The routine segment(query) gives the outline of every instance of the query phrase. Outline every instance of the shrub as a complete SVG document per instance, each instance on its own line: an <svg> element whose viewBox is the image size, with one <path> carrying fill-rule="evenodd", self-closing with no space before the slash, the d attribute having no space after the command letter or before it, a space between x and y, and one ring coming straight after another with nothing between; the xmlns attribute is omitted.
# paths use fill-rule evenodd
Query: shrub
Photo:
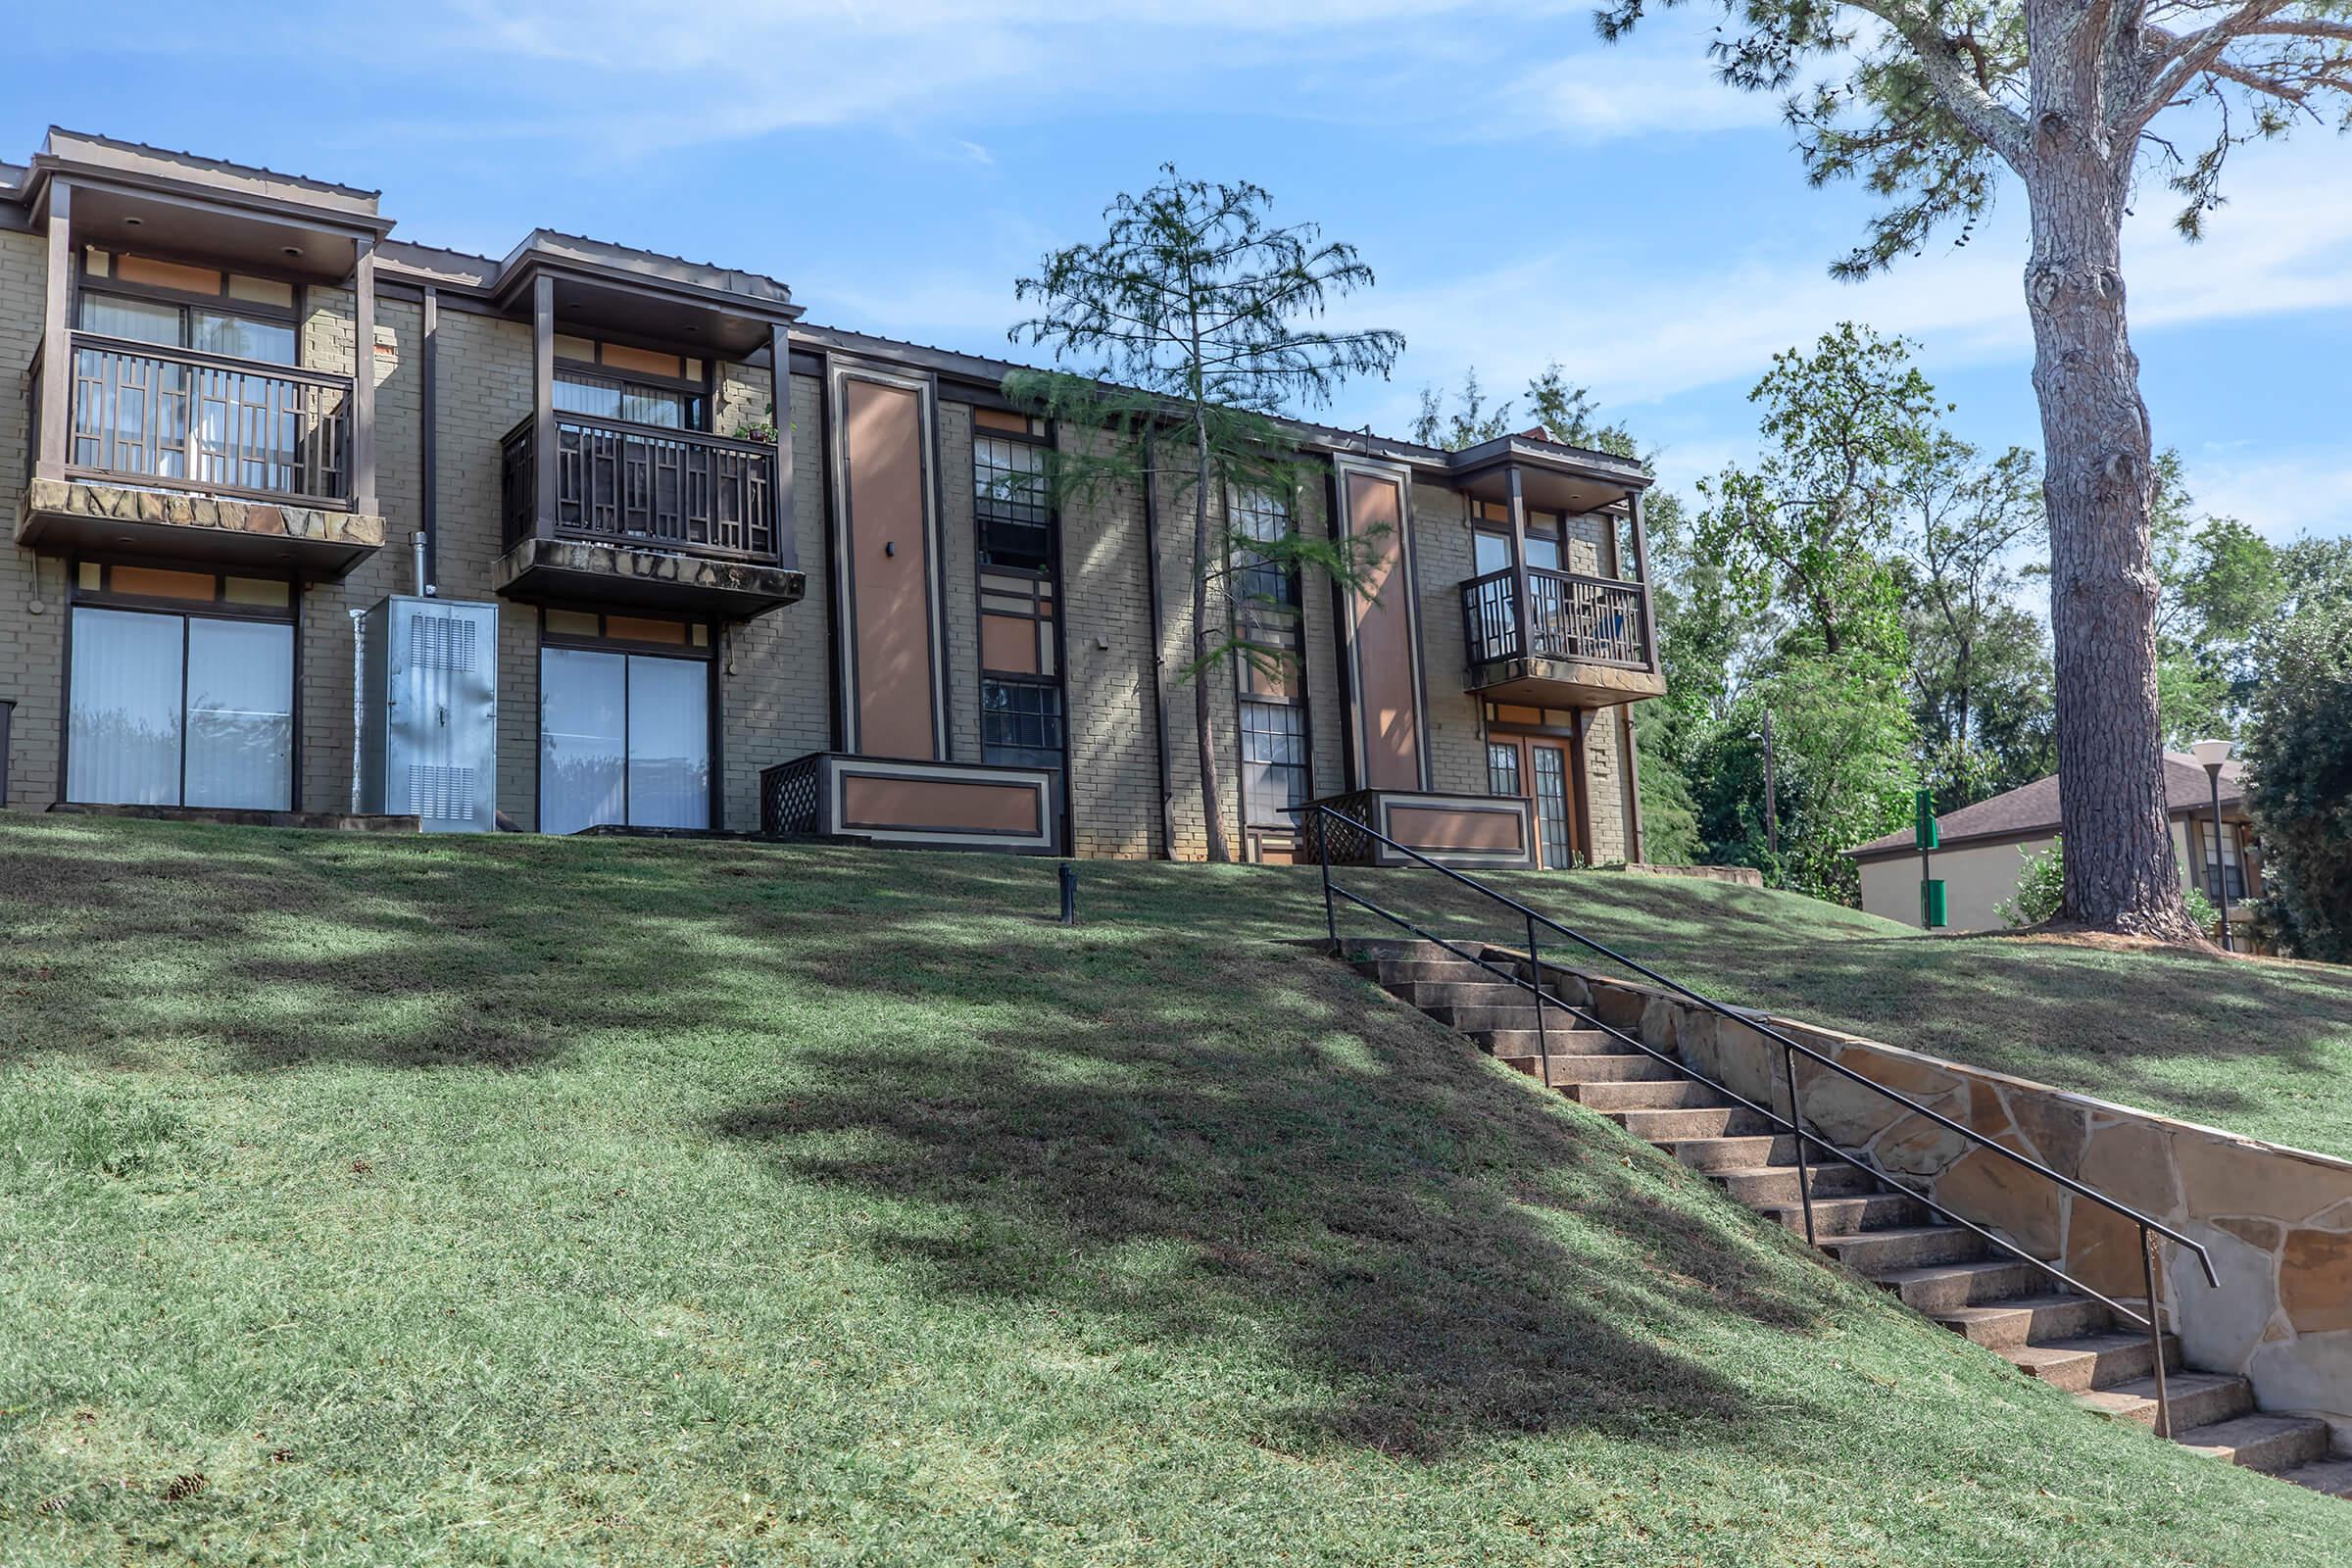
<svg viewBox="0 0 2352 1568"><path fill-rule="evenodd" d="M2263 918L2266 932L2297 956L2335 962L2352 961L2352 607L2332 605L2300 612L2279 633L2272 668L2255 695L2246 748L2249 770L2248 808L2260 835L2264 857Z"/></svg>
<svg viewBox="0 0 2352 1568"><path fill-rule="evenodd" d="M2056 917L2063 904L2062 838L2037 854L2030 854L2022 848L2018 851L2025 863L2020 874L2017 897L1996 902L1995 912L2012 926L2034 925Z"/></svg>

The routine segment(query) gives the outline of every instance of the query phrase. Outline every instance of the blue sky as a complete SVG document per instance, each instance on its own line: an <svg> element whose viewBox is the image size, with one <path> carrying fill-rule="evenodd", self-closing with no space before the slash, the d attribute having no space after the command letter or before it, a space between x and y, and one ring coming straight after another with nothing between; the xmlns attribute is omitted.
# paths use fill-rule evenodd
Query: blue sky
<svg viewBox="0 0 2352 1568"><path fill-rule="evenodd" d="M220 37L219 13L182 5L110 4L103 27L62 6L22 21L0 67L0 156L22 159L50 122L380 188L405 239L499 254L539 224L759 270L786 279L816 320L981 352L1004 353L1013 278L1050 246L1095 235L1107 198L1149 182L1157 164L1267 185L1284 219L1312 220L1359 246L1381 280L1352 314L1408 334L1396 380L1352 386L1328 416L1401 433L1424 382L1453 383L1474 363L1490 389L1512 389L1553 358L1662 455L1676 485L1754 450L1746 391L1773 353L1849 318L1913 336L1962 433L1985 445L2038 444L2023 302L2023 198L2016 191L1965 250L1947 242L1861 286L1826 276L1870 209L1858 191L1809 191L1772 103L1714 84L1702 56L1710 14L1672 13L1613 49L1593 38L1590 4L1493 6L1438 0L1070 0L1047 8L991 0L769 5L633 0L415 1ZM2352 532L2352 143L2323 133L2240 154L2210 239L2191 248L2169 236L2169 195L2152 181L2128 240L2134 332L2159 443L2180 448L2200 503L2282 537Z"/></svg>

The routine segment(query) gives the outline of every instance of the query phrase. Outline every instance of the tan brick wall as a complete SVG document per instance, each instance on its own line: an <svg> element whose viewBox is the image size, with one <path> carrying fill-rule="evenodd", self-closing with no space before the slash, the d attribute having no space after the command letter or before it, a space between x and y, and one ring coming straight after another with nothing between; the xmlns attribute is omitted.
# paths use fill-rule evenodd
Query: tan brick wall
<svg viewBox="0 0 2352 1568"><path fill-rule="evenodd" d="M63 564L12 545L0 559L0 699L15 699L8 784L11 805L39 807L57 798L61 727L65 583ZM13 540L24 493L28 424L21 373L40 344L46 274L45 240L39 235L0 232L0 363L13 372L0 379L0 524Z"/></svg>
<svg viewBox="0 0 2352 1568"><path fill-rule="evenodd" d="M980 760L977 546L973 484L973 429L970 405L943 400L938 403L938 482L943 539L942 587L945 598L947 663L946 682L951 759L975 762Z"/></svg>
<svg viewBox="0 0 2352 1568"><path fill-rule="evenodd" d="M805 600L722 631L719 678L724 757L723 818L728 829L755 830L760 826L758 776L763 767L831 746L831 656L828 628L830 594L823 485L824 458L818 439L822 426L822 384L813 375L790 377L791 419L795 446L795 535L800 566L808 581ZM754 415L769 402L763 368L748 377L757 394Z"/></svg>
<svg viewBox="0 0 2352 1568"><path fill-rule="evenodd" d="M1463 641L1459 584L1476 574L1468 506L1464 496L1441 487L1418 482L1412 487L1414 547L1418 584L1432 788L1441 792L1485 795L1488 789L1483 721L1480 704L1463 690L1467 652Z"/></svg>
<svg viewBox="0 0 2352 1568"><path fill-rule="evenodd" d="M1141 490L1132 488L1073 502L1061 510L1066 662L1064 682L1070 719L1073 850L1081 857L1138 858L1161 854L1158 770L1154 744L1155 693ZM1105 438L1065 427L1058 439L1073 444Z"/></svg>

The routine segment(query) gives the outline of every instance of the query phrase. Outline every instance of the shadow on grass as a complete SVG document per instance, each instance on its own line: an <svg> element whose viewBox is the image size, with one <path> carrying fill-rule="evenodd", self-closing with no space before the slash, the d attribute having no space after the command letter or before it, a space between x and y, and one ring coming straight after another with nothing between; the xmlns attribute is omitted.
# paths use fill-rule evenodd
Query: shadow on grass
<svg viewBox="0 0 2352 1568"><path fill-rule="evenodd" d="M812 962L801 983L908 1019L916 1038L825 1054L802 1080L819 1086L723 1113L715 1130L771 1149L781 1176L915 1205L941 1223L872 1243L939 1295L1117 1311L1138 1340L1271 1340L1342 1396L1294 1413L1297 1444L1338 1441L1429 1459L1480 1435L1586 1430L1675 1445L1737 1441L1761 1419L1750 1392L1675 1343L1737 1318L1754 1339L1817 1332L1834 1309L1829 1279L1720 1215L1694 1179L1663 1169L1628 1139L1508 1081L1460 1042L1307 950L1126 930L1096 937L1029 923L958 940L910 915L868 932L884 963ZM988 992L987 1022L918 1030L927 1011L969 1019L976 989ZM1123 1267L1135 1249L1162 1256L1181 1258L1174 1275Z"/></svg>

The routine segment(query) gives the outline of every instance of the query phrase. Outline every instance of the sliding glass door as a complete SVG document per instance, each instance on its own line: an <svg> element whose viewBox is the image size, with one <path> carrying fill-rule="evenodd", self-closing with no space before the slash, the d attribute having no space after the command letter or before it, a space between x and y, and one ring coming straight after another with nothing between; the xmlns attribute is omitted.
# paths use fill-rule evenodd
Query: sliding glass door
<svg viewBox="0 0 2352 1568"><path fill-rule="evenodd" d="M233 619L79 606L72 612L67 797L75 802L290 810L293 797L293 626L288 622Z"/></svg>
<svg viewBox="0 0 2352 1568"><path fill-rule="evenodd" d="M604 824L701 829L710 826L710 662L550 646L542 652L542 731L540 831L565 834Z"/></svg>

